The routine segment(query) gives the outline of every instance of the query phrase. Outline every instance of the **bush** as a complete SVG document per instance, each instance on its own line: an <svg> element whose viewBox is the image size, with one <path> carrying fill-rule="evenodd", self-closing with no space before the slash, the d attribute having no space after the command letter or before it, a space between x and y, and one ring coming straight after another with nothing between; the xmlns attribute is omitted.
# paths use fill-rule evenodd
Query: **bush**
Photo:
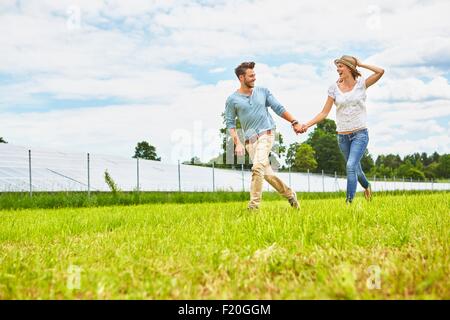
<svg viewBox="0 0 450 320"><path fill-rule="evenodd" d="M114 196L118 196L116 195L121 191L111 176L108 172L109 171L105 170L104 176L106 184L107 184L110 190Z"/></svg>

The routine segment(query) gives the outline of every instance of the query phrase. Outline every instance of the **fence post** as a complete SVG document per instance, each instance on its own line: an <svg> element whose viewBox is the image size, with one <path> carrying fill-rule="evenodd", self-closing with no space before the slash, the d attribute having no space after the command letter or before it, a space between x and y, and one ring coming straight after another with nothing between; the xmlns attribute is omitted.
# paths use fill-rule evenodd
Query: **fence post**
<svg viewBox="0 0 450 320"><path fill-rule="evenodd" d="M87 153L87 172L88 188L88 197L90 197L90 155L91 154Z"/></svg>
<svg viewBox="0 0 450 320"><path fill-rule="evenodd" d="M335 170L335 192L339 191L337 189L337 173Z"/></svg>
<svg viewBox="0 0 450 320"><path fill-rule="evenodd" d="M244 169L243 164L241 164L241 168L242 184L242 192L245 192L245 188L244 177Z"/></svg>
<svg viewBox="0 0 450 320"><path fill-rule="evenodd" d="M373 180L374 180L373 191L375 191L376 187L375 189L376 181L376 175L374 175Z"/></svg>
<svg viewBox="0 0 450 320"><path fill-rule="evenodd" d="M310 192L310 171L311 170L307 169L307 176L308 180L307 178L308 182L308 192Z"/></svg>
<svg viewBox="0 0 450 320"><path fill-rule="evenodd" d="M386 177L384 174L384 184L383 191L386 191L387 184L386 183Z"/></svg>
<svg viewBox="0 0 450 320"><path fill-rule="evenodd" d="M434 191L434 179L431 178L431 190Z"/></svg>
<svg viewBox="0 0 450 320"><path fill-rule="evenodd" d="M291 168L289 165L289 172L288 170L289 174L289 187L291 188L292 187L291 184Z"/></svg>
<svg viewBox="0 0 450 320"><path fill-rule="evenodd" d="M396 186L395 179L396 178L394 175L393 180L393 190L395 191L396 190Z"/></svg>
<svg viewBox="0 0 450 320"><path fill-rule="evenodd" d="M322 170L322 185L323 189L322 187L323 191L324 192L325 192L324 181L324 170Z"/></svg>
<svg viewBox="0 0 450 320"><path fill-rule="evenodd" d="M214 169L215 171L215 165L213 160L212 165L212 174L213 182L212 180L213 186L213 192L215 192L215 174Z"/></svg>
<svg viewBox="0 0 450 320"><path fill-rule="evenodd" d="M28 150L29 166L29 196L32 197L32 181L31 164L31 150Z"/></svg>
<svg viewBox="0 0 450 320"><path fill-rule="evenodd" d="M405 191L405 180L404 176L402 177L403 183L403 191Z"/></svg>
<svg viewBox="0 0 450 320"><path fill-rule="evenodd" d="M412 181L413 183L413 178L412 177L410 178L411 190L413 190L413 186Z"/></svg>
<svg viewBox="0 0 450 320"><path fill-rule="evenodd" d="M139 157L136 157L137 163L137 190L138 194L140 191L140 187L139 174L140 176L139 171Z"/></svg>
<svg viewBox="0 0 450 320"><path fill-rule="evenodd" d="M180 162L178 159L178 180L179 192L181 192L181 177L180 166Z"/></svg>

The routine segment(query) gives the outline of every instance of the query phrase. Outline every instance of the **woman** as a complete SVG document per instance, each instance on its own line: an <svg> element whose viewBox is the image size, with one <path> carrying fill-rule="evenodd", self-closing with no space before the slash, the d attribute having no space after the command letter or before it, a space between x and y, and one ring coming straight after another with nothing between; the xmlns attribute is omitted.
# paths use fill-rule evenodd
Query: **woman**
<svg viewBox="0 0 450 320"><path fill-rule="evenodd" d="M366 93L366 89L378 81L384 73L384 70L378 67L364 64L354 57L346 55L334 61L339 75L339 80L328 88L328 97L323 110L310 121L302 126L301 133L306 132L307 129L326 118L332 108L333 102L336 106L336 118L339 148L343 154L346 161L347 179L346 202L351 203L355 195L358 181L364 189L364 195L367 200L371 200L371 190L370 185L361 167L360 161L367 147L369 139L366 123L366 109L365 105ZM357 68L358 66L375 72L365 80L357 69Z"/></svg>

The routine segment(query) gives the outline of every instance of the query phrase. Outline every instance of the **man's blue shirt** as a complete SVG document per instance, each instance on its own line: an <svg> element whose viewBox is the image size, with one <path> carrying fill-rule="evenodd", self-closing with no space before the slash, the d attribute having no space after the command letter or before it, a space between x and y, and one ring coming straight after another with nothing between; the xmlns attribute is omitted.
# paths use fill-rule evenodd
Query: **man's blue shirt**
<svg viewBox="0 0 450 320"><path fill-rule="evenodd" d="M228 97L226 101L225 114L226 127L229 129L236 127L236 117L239 118L244 134L245 139L248 139L255 135L267 130L275 129L275 123L269 112L268 107L272 108L275 113L280 116L287 110L277 101L267 88L259 87L254 87L251 95L249 96L240 93L236 91Z"/></svg>

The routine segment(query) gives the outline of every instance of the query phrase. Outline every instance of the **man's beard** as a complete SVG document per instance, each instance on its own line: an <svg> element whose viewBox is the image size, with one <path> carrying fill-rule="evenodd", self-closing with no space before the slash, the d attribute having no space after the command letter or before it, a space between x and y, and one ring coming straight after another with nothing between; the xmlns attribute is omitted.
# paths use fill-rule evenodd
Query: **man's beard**
<svg viewBox="0 0 450 320"><path fill-rule="evenodd" d="M254 82L244 82L245 85L249 88L253 88L254 86Z"/></svg>

